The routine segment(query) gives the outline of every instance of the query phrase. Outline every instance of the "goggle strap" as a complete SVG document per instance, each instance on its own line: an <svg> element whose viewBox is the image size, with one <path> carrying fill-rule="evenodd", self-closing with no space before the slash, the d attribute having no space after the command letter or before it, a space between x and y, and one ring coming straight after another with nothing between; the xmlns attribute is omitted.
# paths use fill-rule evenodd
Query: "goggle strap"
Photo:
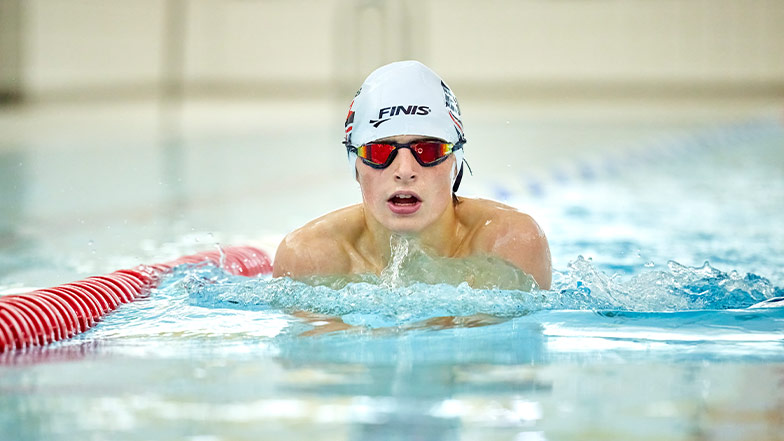
<svg viewBox="0 0 784 441"><path fill-rule="evenodd" d="M460 168L460 169L455 179L455 181L452 188L452 192L454 195L457 191L460 185L462 179L463 173L463 166L461 163Z"/></svg>
<svg viewBox="0 0 784 441"><path fill-rule="evenodd" d="M463 165L467 166L471 175L473 176L473 173L468 163L464 158L461 164L460 163L460 168L452 188L452 192L454 195L457 191L460 185L463 175Z"/></svg>

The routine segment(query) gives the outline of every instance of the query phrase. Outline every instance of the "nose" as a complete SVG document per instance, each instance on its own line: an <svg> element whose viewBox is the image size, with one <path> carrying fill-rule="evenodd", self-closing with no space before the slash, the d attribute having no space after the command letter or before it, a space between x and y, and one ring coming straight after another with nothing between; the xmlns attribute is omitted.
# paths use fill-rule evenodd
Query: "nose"
<svg viewBox="0 0 784 441"><path fill-rule="evenodd" d="M418 175L420 165L418 163L415 159L411 151L407 149L402 148L398 150L392 165L395 178L396 181L405 182L415 180Z"/></svg>

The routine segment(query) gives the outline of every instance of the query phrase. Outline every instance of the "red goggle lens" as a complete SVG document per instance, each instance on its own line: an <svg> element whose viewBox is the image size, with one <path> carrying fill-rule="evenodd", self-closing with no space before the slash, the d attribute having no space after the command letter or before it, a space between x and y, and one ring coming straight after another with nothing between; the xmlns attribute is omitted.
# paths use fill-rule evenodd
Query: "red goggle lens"
<svg viewBox="0 0 784 441"><path fill-rule="evenodd" d="M425 166L433 166L438 164L450 154L453 150L454 145L452 144L433 141L425 141L407 144L387 143L370 143L357 147L357 155L370 165L378 166L381 168L388 166L392 161L396 152L400 148L408 148L412 153L419 164Z"/></svg>

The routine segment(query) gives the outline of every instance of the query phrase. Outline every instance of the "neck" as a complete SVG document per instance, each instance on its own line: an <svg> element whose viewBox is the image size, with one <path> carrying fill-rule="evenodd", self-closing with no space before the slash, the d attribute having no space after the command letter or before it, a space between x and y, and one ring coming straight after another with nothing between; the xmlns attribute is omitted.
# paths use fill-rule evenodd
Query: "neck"
<svg viewBox="0 0 784 441"><path fill-rule="evenodd" d="M374 256L369 259L379 271L388 265L392 253L390 243L392 236L396 234L414 242L429 254L444 257L451 257L456 254L465 232L456 216L454 204L449 204L444 211L434 223L417 232L396 232L388 229L382 225L367 211L363 209L363 214L366 226L366 236L361 240L365 256Z"/></svg>

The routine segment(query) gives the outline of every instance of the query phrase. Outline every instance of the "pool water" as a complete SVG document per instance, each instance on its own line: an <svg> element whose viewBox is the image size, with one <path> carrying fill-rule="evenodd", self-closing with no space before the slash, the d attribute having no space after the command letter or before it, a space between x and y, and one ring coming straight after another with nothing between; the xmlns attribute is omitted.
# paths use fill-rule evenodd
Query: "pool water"
<svg viewBox="0 0 784 441"><path fill-rule="evenodd" d="M450 440L740 439L776 440L784 431L784 301L784 243L784 130L776 120L757 119L740 123L673 130L623 149L521 173L513 171L473 177L466 194L495 198L534 215L548 235L555 269L552 290L473 287L459 283L428 284L404 277L393 267L380 277L315 286L286 279L235 277L209 266L181 266L146 298L124 306L86 333L50 347L0 354L0 432L14 439L112 439L239 440L263 439ZM3 282L7 292L17 289L11 282Z"/></svg>

